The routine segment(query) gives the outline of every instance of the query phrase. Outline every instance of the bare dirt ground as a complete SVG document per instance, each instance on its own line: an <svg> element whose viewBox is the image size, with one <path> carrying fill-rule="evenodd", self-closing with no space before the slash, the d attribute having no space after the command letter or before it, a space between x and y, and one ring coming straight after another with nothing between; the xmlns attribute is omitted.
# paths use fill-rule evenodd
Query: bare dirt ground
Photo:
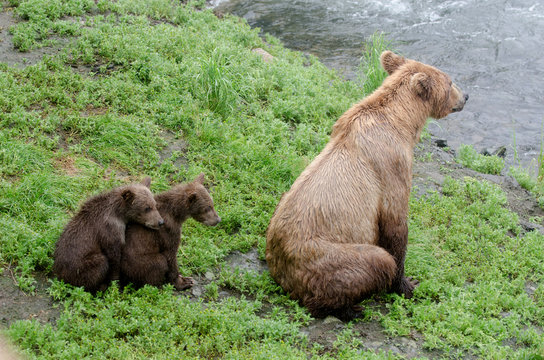
<svg viewBox="0 0 544 360"><path fill-rule="evenodd" d="M433 139L427 139L420 144L415 152L416 161L413 171L413 182L418 197L432 190L440 190L445 177L461 178L468 176L486 180L499 185L507 193L510 209L519 214L521 225L527 230L535 229L544 232L542 227L529 222L530 217L544 216L544 212L537 204L533 196L525 190L509 175L487 175L478 173L455 163L453 153L436 147ZM27 294L19 290L9 269L4 269L0 276L0 330L4 329L17 320L36 319L43 323L50 323L54 325L60 314L59 306L47 293L49 284L47 276L39 273L34 275L37 281L35 294ZM359 333L366 349L375 351L384 350L409 358L419 357L428 358L438 358L445 355L441 353L424 349L422 336L415 332L408 337L392 337L385 334L380 323L376 321L354 323L353 330ZM9 8L0 13L0 61L12 66L24 67L39 62L45 54L54 54L61 50L61 46L55 47L46 47L33 51L22 53L14 49L8 29L16 23ZM316 319L300 330L308 336L311 343L317 342L323 346L323 351L331 350L338 335L347 325L332 316L324 319ZM235 252L226 259L227 266L245 271L251 270L261 272L267 269L265 262L259 258L257 250L254 249L245 254ZM203 274L193 276L196 282L189 294L192 298L201 298L205 292L204 287L217 277L218 269ZM161 158L167 158L175 151L185 152L187 144L169 134L163 134L168 143ZM219 298L241 295L228 289L220 289ZM387 311L384 303L376 303L372 305L381 311ZM186 165L183 159L179 159L177 165L182 166ZM527 292L535 291L529 283Z"/></svg>
<svg viewBox="0 0 544 360"><path fill-rule="evenodd" d="M11 40L12 36L9 32L10 27L16 24L16 19L14 19L12 10L8 8L4 8L0 13L0 62L4 62L11 66L23 67L37 63L42 59L44 55L53 55L57 53L62 49L61 45L52 47L49 46L23 53L15 49Z"/></svg>

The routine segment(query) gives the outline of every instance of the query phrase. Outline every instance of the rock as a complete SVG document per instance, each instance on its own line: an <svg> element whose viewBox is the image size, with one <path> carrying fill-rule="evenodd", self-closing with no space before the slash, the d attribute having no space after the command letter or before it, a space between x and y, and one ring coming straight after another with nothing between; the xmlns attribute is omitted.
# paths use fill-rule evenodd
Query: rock
<svg viewBox="0 0 544 360"><path fill-rule="evenodd" d="M197 297L201 297L203 292L201 287L198 286L194 286L191 290L193 296Z"/></svg>
<svg viewBox="0 0 544 360"><path fill-rule="evenodd" d="M503 158L506 156L506 147L504 146L499 146L495 151L491 152L486 148L485 148L479 153L485 156L497 156Z"/></svg>
<svg viewBox="0 0 544 360"><path fill-rule="evenodd" d="M212 281L213 280L215 276L214 276L213 272L209 271L208 270L205 274L205 278L210 281Z"/></svg>
<svg viewBox="0 0 544 360"><path fill-rule="evenodd" d="M274 56L273 56L265 50L261 48L255 48L251 50L253 52L260 55L262 59L265 63L270 63L274 58Z"/></svg>
<svg viewBox="0 0 544 360"><path fill-rule="evenodd" d="M328 316L323 320L323 324L330 324L343 325L342 321L337 318L333 316Z"/></svg>
<svg viewBox="0 0 544 360"><path fill-rule="evenodd" d="M447 144L447 140L445 139L437 139L436 138L435 143L439 148L443 148L448 146Z"/></svg>
<svg viewBox="0 0 544 360"><path fill-rule="evenodd" d="M493 155L503 158L505 158L506 154L506 148L505 146L501 146L495 150L492 154Z"/></svg>

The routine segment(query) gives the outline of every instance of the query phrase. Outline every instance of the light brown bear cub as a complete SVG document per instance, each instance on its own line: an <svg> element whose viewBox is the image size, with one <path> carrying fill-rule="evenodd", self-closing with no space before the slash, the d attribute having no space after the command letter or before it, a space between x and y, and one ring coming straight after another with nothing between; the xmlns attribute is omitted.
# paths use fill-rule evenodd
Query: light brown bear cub
<svg viewBox="0 0 544 360"><path fill-rule="evenodd" d="M296 180L289 191L283 195L270 222L267 232L266 259L272 276L294 299L298 299L316 317L333 315L347 321L360 314L359 302L374 293L385 290L411 297L417 282L404 277L404 264L408 238L407 216L412 173L413 149L429 116L438 119L462 109L468 97L451 81L449 76L431 66L401 57L387 50L381 56L381 64L389 75L377 90L344 113L335 123L329 143Z"/></svg>
<svg viewBox="0 0 544 360"><path fill-rule="evenodd" d="M176 289L181 290L193 286L193 279L189 277L182 277L179 273L177 255L180 243L182 223L190 217L208 226L216 226L221 220L214 209L213 200L204 186L204 174L200 174L194 181L184 185L178 185L167 191L156 195L157 208L164 219L164 225L158 230L151 230L139 224L128 224L126 232L126 244L123 250L121 265L122 283L132 282L137 288L146 284L157 286L167 283L173 284Z"/></svg>
<svg viewBox="0 0 544 360"><path fill-rule="evenodd" d="M157 230L164 222L156 207L156 203L149 189L151 178L146 178L142 183L119 187L109 192L94 196L85 202L78 213L68 223L56 244L53 270L57 277L75 286L82 286L88 291L93 292L106 289L111 280L119 280L121 254L125 239L125 231L127 222L136 222Z"/></svg>

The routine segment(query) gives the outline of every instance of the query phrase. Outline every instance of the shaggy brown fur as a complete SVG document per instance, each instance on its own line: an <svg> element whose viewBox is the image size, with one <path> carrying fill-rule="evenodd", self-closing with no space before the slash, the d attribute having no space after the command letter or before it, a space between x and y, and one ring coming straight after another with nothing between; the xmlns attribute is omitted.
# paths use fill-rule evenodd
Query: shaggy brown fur
<svg viewBox="0 0 544 360"><path fill-rule="evenodd" d="M387 290L410 297L417 282L404 277L404 263L408 237L407 218L413 156L413 150L428 117L441 118L452 112L461 110L468 98L453 84L448 76L435 68L418 62L400 57L388 51L381 54L381 63L389 75L375 92L355 105L339 118L333 128L331 139L324 149L303 172L281 199L271 220L267 232L266 259L272 276L292 297L301 301L316 318L331 314L347 320L359 314L361 309L357 304L363 299L376 292Z"/></svg>
<svg viewBox="0 0 544 360"><path fill-rule="evenodd" d="M191 217L208 226L216 226L221 220L214 208L211 196L203 185L204 179L204 174L200 174L193 182L183 185L175 186L170 190L155 196L157 207L165 222L159 230L151 230L138 224L128 224L126 232L126 244L123 250L121 268L123 283L132 282L137 288L146 284L157 286L167 283L173 284L176 289L180 290L193 286L193 278L180 276L177 261L177 254L180 243L182 222Z"/></svg>
<svg viewBox="0 0 544 360"><path fill-rule="evenodd" d="M129 221L141 223L148 227L158 229L164 222L156 207L156 203L149 189L151 178L146 178L142 184L136 184L120 187L108 192L94 196L85 202L78 213L70 220L57 242L54 254L54 272L58 278L75 286L82 286L88 291L93 292L106 289L110 281L119 279L121 250L125 240L125 231L126 225Z"/></svg>

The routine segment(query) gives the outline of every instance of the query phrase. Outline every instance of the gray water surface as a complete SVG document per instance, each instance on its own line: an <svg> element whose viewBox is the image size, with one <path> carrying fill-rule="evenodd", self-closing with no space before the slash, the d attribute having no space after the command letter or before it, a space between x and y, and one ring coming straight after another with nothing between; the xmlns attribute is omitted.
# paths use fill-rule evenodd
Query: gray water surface
<svg viewBox="0 0 544 360"><path fill-rule="evenodd" d="M487 149L491 151L502 145L508 146L507 159L513 165L515 152L525 167L538 156L542 139L544 118L544 0L514 0L510 1L472 0L458 1L374 0L308 0L304 1L274 0L216 0L218 9L245 18L250 25L280 38L287 47L316 55L328 66L336 69L353 79L365 41L376 31L385 33L387 39L392 40L397 51L407 57L433 65L448 73L461 88L470 94L470 99L463 111L429 126L432 135L446 139L452 148L457 149L461 143L474 145L477 150Z"/></svg>

